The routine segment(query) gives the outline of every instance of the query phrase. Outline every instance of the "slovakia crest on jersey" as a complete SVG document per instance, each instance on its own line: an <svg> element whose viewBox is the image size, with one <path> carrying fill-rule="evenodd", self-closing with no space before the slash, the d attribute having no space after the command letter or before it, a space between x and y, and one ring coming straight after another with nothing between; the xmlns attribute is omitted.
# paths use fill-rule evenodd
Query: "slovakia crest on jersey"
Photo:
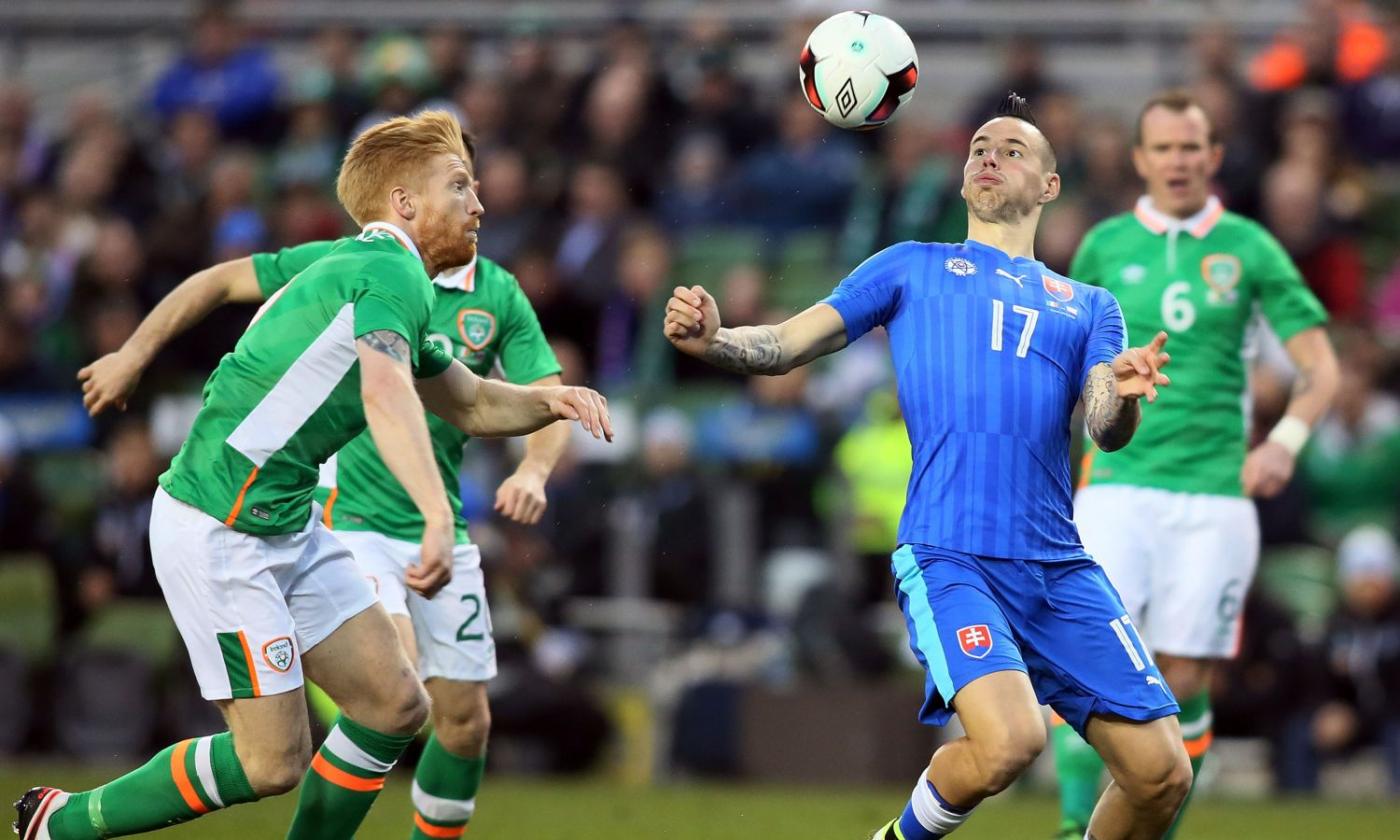
<svg viewBox="0 0 1400 840"><path fill-rule="evenodd" d="M1068 282L1042 274L1042 281L1044 289L1050 296L1059 301L1064 302L1068 302L1073 298L1074 294L1073 286Z"/></svg>
<svg viewBox="0 0 1400 840"><path fill-rule="evenodd" d="M957 276L967 276L975 274L978 271L976 265L966 258L958 257L953 257L945 260L945 270Z"/></svg>
<svg viewBox="0 0 1400 840"><path fill-rule="evenodd" d="M963 653L968 656L975 659L983 659L990 653L993 643L988 625L984 624L965 626L957 631L957 637Z"/></svg>

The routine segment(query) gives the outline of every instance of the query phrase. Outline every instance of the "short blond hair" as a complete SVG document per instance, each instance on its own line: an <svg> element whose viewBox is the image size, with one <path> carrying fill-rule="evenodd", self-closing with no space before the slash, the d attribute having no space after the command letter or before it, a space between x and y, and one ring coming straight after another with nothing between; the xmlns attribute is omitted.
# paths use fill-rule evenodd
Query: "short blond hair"
<svg viewBox="0 0 1400 840"><path fill-rule="evenodd" d="M389 192L398 185L420 187L429 159L444 154L457 155L465 164L471 161L463 141L462 128L452 114L443 110L428 110L411 117L396 117L370 127L355 139L341 165L336 186L337 198L357 224L364 225L382 212Z"/></svg>

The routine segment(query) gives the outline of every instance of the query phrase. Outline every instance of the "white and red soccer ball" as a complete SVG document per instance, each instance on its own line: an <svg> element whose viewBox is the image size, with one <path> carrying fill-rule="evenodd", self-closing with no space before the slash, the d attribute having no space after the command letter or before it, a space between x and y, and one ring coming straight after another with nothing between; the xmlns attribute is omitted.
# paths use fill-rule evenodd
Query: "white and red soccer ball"
<svg viewBox="0 0 1400 840"><path fill-rule="evenodd" d="M836 14L819 24L810 35L799 59L799 76L806 99L829 123L845 129L871 129L887 123L898 108L911 99L918 79L918 58L913 42L904 30L889 18L871 12L849 11Z"/></svg>

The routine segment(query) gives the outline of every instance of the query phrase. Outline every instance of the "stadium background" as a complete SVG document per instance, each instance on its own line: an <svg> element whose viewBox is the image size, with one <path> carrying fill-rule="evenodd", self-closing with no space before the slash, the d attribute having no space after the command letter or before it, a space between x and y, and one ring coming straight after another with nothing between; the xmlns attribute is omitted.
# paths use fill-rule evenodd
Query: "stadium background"
<svg viewBox="0 0 1400 840"><path fill-rule="evenodd" d="M625 2L255 2L207 5L181 0L4 0L0 7L0 675L0 795L17 795L33 780L89 784L175 738L220 728L197 692L149 568L145 532L151 490L197 408L200 385L251 313L223 310L159 356L127 413L87 420L73 376L82 364L119 346L148 308L186 275L216 261L348 231L331 189L340 153L358 126L432 102L450 102L477 137L485 215L481 251L515 272L555 344L567 378L608 392L620 431L611 448L580 440L550 483L550 508L539 528L512 527L490 512L495 487L518 452L500 443L472 443L462 477L473 538L483 547L503 674L491 687L495 728L476 836L858 837L895 812L936 737L913 721L919 683L889 591L887 559L909 466L883 345L874 336L808 371L746 381L683 360L661 338L659 306L673 284L703 283L717 295L726 324L767 323L819 298L858 260L895 240L960 240L966 225L956 187L968 133L1010 88L1028 96L1059 154L1066 191L1042 222L1037 255L1062 271L1089 224L1128 207L1139 192L1127 156L1137 104L1163 85L1188 85L1206 104L1228 147L1218 189L1229 207L1262 221L1288 249L1334 317L1344 388L1284 496L1260 505L1267 549L1247 609L1245 654L1216 688L1218 741L1186 837L1392 837L1400 835L1400 652L1380 663L1380 692L1359 706L1373 739L1319 757L1320 709L1341 698L1328 674L1328 621L1340 608L1339 545L1360 524L1394 532L1400 493L1400 8L1345 0L1229 2L864 2L904 24L920 48L922 75L915 101L887 129L859 135L826 128L796 88L795 57L808 31L840 3ZM1044 762L1030 780L986 809L959 837L1039 837L1054 827ZM276 836L291 800L236 809L171 836ZM1253 377L1258 428L1269 429L1287 396L1287 358L1265 347ZM363 836L395 836L407 823L406 784L390 785ZM1394 561L1394 547L1373 530L1344 549Z"/></svg>

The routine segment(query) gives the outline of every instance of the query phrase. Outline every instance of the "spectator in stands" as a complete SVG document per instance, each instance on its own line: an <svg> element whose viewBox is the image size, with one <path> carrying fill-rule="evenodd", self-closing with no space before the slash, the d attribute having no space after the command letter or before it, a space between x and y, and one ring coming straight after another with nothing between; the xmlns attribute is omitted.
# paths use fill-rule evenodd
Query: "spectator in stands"
<svg viewBox="0 0 1400 840"><path fill-rule="evenodd" d="M91 613L117 598L160 598L161 592L151 564L148 531L152 500L158 477L167 464L157 455L144 419L133 417L125 420L110 437L104 451L106 480L94 521L91 562L78 576L79 599L86 612Z"/></svg>
<svg viewBox="0 0 1400 840"><path fill-rule="evenodd" d="M556 267L560 281L579 297L599 306L609 293L616 274L618 255L629 206L622 174L604 163L589 161L579 165L573 170L569 191L569 212L558 239Z"/></svg>
<svg viewBox="0 0 1400 840"><path fill-rule="evenodd" d="M317 88L303 86L297 90L290 109L287 132L273 152L272 163L272 179L278 186L311 185L331 195L344 143L336 125L334 113L327 97L328 90L318 84Z"/></svg>
<svg viewBox="0 0 1400 840"><path fill-rule="evenodd" d="M217 159L211 171L211 181L207 209L208 221L212 236L213 262L222 262L251 254L264 249L267 243L267 226L257 205L255 194L258 160L251 152L244 150L229 150Z"/></svg>
<svg viewBox="0 0 1400 840"><path fill-rule="evenodd" d="M156 114L165 122L190 109L207 110L214 116L223 136L265 141L276 134L275 118L279 78L276 66L267 50L260 45L246 43L243 28L232 12L232 4L225 2L208 2L199 10L194 21L190 50L163 72L155 84L152 100Z"/></svg>
<svg viewBox="0 0 1400 840"><path fill-rule="evenodd" d="M1311 84L1330 86L1339 83L1355 83L1370 77L1384 62L1388 49L1385 34L1373 21L1364 0L1309 0L1304 4L1305 16L1301 22L1283 27L1277 34L1273 44L1254 58L1250 66L1250 79L1257 89L1267 92L1287 91Z"/></svg>
<svg viewBox="0 0 1400 840"><path fill-rule="evenodd" d="M316 63L305 70L303 76L295 80L294 91L304 95L316 90L323 97L330 111L333 127L343 146L351 131L369 109L369 102L358 76L359 38L349 27L331 25L320 30L313 36L311 48Z"/></svg>
<svg viewBox="0 0 1400 840"><path fill-rule="evenodd" d="M468 80L471 63L470 43L465 33L457 27L449 25L439 25L428 30L422 38L427 58L430 79L424 91L424 98L428 100L448 100Z"/></svg>
<svg viewBox="0 0 1400 840"><path fill-rule="evenodd" d="M1043 49L1038 39L1028 35L1014 35L1006 40L1002 47L1002 69L998 77L972 97L962 124L968 133L988 119L1005 100L1008 91L1015 91L1035 106L1051 91L1057 88L1046 69Z"/></svg>
<svg viewBox="0 0 1400 840"><path fill-rule="evenodd" d="M661 223L680 237L727 225L736 209L730 199L732 190L726 178L727 160L723 143L717 136L707 133L690 133L678 145L668 178L660 188L655 215Z"/></svg>
<svg viewBox="0 0 1400 840"><path fill-rule="evenodd" d="M638 535L651 577L651 597L703 608L712 596L713 516L710 503L694 457L694 431L688 418L677 409L658 409L647 416L642 426L641 471L628 493L642 509L643 534Z"/></svg>
<svg viewBox="0 0 1400 840"><path fill-rule="evenodd" d="M525 156L517 150L506 147L482 156L479 174L481 199L491 214L489 234L484 237L480 246L480 253L497 262L512 266L516 258L542 226L544 214L536 204L531 193L530 174Z"/></svg>
<svg viewBox="0 0 1400 840"><path fill-rule="evenodd" d="M1343 135L1351 152L1359 159L1365 161L1383 161L1393 164L1400 162L1400 6L1390 12L1382 30L1390 47L1384 62L1374 76L1346 85L1341 92Z"/></svg>
<svg viewBox="0 0 1400 840"><path fill-rule="evenodd" d="M627 388L653 388L660 384L673 360L661 343L665 337L653 326L664 318L664 304L674 286L671 280L672 258L670 244L659 230L650 226L635 226L628 229L621 240L616 285L608 294L600 312L595 347L594 383L605 391Z"/></svg>
<svg viewBox="0 0 1400 840"><path fill-rule="evenodd" d="M1395 528L1400 498L1400 401L1376 388L1385 355L1373 336L1360 328L1338 330L1336 339L1341 379L1331 413L1317 425L1309 443L1300 456L1298 474L1307 491L1314 514L1313 531L1328 541L1335 540L1358 523L1373 523Z"/></svg>
<svg viewBox="0 0 1400 840"><path fill-rule="evenodd" d="M958 195L962 159L941 153L933 126L911 115L882 130L880 136L882 154L868 156L853 193L839 244L839 265L846 270L878 251L900 241L961 241L966 235L966 215Z"/></svg>
<svg viewBox="0 0 1400 840"><path fill-rule="evenodd" d="M539 23L521 20L515 27L507 47L504 77L496 81L505 90L529 90L530 96L511 96L506 103L506 130L514 145L523 151L532 162L537 164L558 154L557 146L570 105L569 81L558 67L552 43Z"/></svg>
<svg viewBox="0 0 1400 840"><path fill-rule="evenodd" d="M887 389L873 393L867 402L865 416L841 438L834 451L834 463L847 491L849 502L843 506L849 524L841 527L858 561L857 591L861 604L883 603L891 592L890 559L891 547L898 545L897 533L912 465L908 437L896 395Z"/></svg>
<svg viewBox="0 0 1400 840"><path fill-rule="evenodd" d="M1365 276L1361 253L1352 231L1368 201L1363 180L1356 171L1345 165L1335 145L1336 123L1330 98L1323 94L1295 97L1283 122L1281 157L1267 170L1263 187L1263 221L1289 252L1310 286L1336 320L1356 320L1362 317L1365 300Z"/></svg>
<svg viewBox="0 0 1400 840"><path fill-rule="evenodd" d="M840 133L828 126L803 98L794 96L787 99L782 110L776 143L749 156L740 164L736 179L735 219L779 240L795 231L817 229L835 230L844 219L852 189L857 180L859 161L848 133Z"/></svg>
<svg viewBox="0 0 1400 840"><path fill-rule="evenodd" d="M1390 791L1400 796L1400 591L1397 587L1400 559L1394 538L1388 530L1375 526L1364 526L1349 533L1338 550L1338 578L1343 600L1328 627L1325 644L1325 677L1320 689L1320 704L1311 718L1311 750L1305 751L1301 779L1315 789L1318 759L1346 754L1361 745L1379 744L1390 778Z"/></svg>

